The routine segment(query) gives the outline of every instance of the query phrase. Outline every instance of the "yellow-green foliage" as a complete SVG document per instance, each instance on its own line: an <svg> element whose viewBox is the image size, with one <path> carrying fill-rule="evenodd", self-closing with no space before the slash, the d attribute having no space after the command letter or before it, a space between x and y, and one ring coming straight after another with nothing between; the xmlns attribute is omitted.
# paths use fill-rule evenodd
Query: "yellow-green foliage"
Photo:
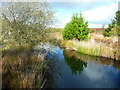
<svg viewBox="0 0 120 90"><path fill-rule="evenodd" d="M103 33L104 36L118 36L119 31L120 29L119 30L120 22L120 11L118 10L115 15L115 18L111 21L112 23L107 26L109 27L105 29ZM119 35L120 35L120 34L119 33Z"/></svg>
<svg viewBox="0 0 120 90"><path fill-rule="evenodd" d="M90 40L86 41L82 41L72 40L64 41L64 45L63 43L64 47L65 47L69 49L75 50L81 53L90 55L95 56L101 56L109 58L116 59L118 60L118 48L117 44L114 48L113 46L114 44L108 46L106 43L100 42L96 42L92 37Z"/></svg>
<svg viewBox="0 0 120 90"><path fill-rule="evenodd" d="M91 56L95 55L93 56L99 56L99 50L97 48L93 48L87 49L83 47L79 47L78 50L78 52L80 52L84 54L93 55Z"/></svg>
<svg viewBox="0 0 120 90"><path fill-rule="evenodd" d="M111 36L120 36L120 25L118 26L117 26L113 28L112 27L111 33L110 31Z"/></svg>

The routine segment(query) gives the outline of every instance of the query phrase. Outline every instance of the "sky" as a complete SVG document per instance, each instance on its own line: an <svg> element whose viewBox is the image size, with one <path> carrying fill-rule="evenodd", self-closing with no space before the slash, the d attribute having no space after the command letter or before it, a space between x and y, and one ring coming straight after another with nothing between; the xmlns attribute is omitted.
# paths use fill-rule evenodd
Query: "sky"
<svg viewBox="0 0 120 90"><path fill-rule="evenodd" d="M55 21L53 25L51 25L51 27L62 28L64 28L67 23L70 22L71 18L74 12L75 13L82 13L82 15L86 21L88 21L90 29L91 28L102 28L104 24L105 28L106 27L111 23L111 19L114 19L115 15L115 13L118 9L118 2L120 2L120 0L0 0L3 2L7 1L22 2L41 2L46 1L50 4L51 8L55 11ZM1 7L1 3L0 1L0 5Z"/></svg>
<svg viewBox="0 0 120 90"><path fill-rule="evenodd" d="M70 22L71 18L74 12L75 13L82 13L82 15L86 21L88 21L90 29L91 28L102 28L103 26L103 24L106 28L108 24L111 23L111 19L114 19L115 15L115 13L118 9L118 0L95 0L97 1L93 0L82 0L82 1L80 0L76 2L75 0L70 0L73 2L68 1L66 2L62 1L58 2L49 2L50 6L55 10L55 15L56 21L54 25L52 25L52 27L63 28L64 28L67 23Z"/></svg>

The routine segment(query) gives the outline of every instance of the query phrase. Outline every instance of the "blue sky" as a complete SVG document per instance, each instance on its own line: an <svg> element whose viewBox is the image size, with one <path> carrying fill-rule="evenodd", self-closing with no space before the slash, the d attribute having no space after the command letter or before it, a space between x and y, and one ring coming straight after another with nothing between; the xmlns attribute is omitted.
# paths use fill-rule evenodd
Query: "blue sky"
<svg viewBox="0 0 120 90"><path fill-rule="evenodd" d="M52 27L63 28L64 28L67 23L70 22L71 18L73 13L79 13L81 12L84 18L88 21L90 29L91 28L99 28L103 27L104 24L106 28L107 26L111 21L111 19L113 19L115 15L115 13L118 9L118 3L120 0L46 0L47 2L48 1L51 7L56 11L55 16L56 20L54 21L56 21L52 26ZM25 2L29 1L30 2L34 1L38 2L45 1L45 0L17 0L19 3L20 2L25 1ZM7 1L11 1L11 0L1 0L3 2ZM0 1L0 5L1 7L1 3ZM16 0L12 0L13 1L16 1Z"/></svg>
<svg viewBox="0 0 120 90"><path fill-rule="evenodd" d="M49 2L52 8L56 11L55 16L57 20L57 21L53 26L53 27L64 28L65 25L69 22L70 22L72 14L75 13L79 13L81 12L86 21L87 20L89 23L89 27L92 28L101 28L104 24L107 28L107 26L111 21L111 19L113 19L115 15L115 13L118 9L118 4L117 2L119 1L115 0L109 0L105 1L105 0L104 1L100 0L102 1L98 0L99 1L95 0L97 1L93 0L85 0L78 2L73 2L74 1L72 0L72 2L53 2Z"/></svg>

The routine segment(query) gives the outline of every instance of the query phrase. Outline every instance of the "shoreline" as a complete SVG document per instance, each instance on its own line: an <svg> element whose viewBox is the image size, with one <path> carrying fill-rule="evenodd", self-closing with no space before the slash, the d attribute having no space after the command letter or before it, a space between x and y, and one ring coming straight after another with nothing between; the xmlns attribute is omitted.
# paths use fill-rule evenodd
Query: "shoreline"
<svg viewBox="0 0 120 90"><path fill-rule="evenodd" d="M62 35L62 33L58 32L57 33L53 33L52 36L53 36L51 40L56 40L57 44L59 42L60 45L59 46L64 48L67 49L73 50L81 53L84 54L92 56L96 56L108 58L115 60L120 60L120 58L118 57L120 57L118 49L118 38L116 37L104 37L101 35L95 36L91 34L90 36L89 34L89 39L85 41L79 41L75 39L69 40L63 40Z"/></svg>

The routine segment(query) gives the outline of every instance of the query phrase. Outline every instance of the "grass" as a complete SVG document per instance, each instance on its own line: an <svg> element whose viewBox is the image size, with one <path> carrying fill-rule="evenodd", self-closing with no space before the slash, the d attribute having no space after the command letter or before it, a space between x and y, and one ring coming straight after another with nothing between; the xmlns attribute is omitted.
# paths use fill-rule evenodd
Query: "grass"
<svg viewBox="0 0 120 90"><path fill-rule="evenodd" d="M104 37L102 34L98 33L90 33L89 37L87 37L89 38L83 41L79 41L75 39L71 40L63 40L61 32L58 32L56 33L51 34L52 38L56 38L56 40L58 40L61 46L67 49L69 49L77 51L81 53L90 55L95 56L100 56L114 59L119 60L118 49L118 37Z"/></svg>
<svg viewBox="0 0 120 90"><path fill-rule="evenodd" d="M99 56L99 52L98 49L93 48L95 49L92 48L88 49L82 47L79 47L77 51L82 53L85 54L91 55L94 56L92 55Z"/></svg>
<svg viewBox="0 0 120 90"><path fill-rule="evenodd" d="M56 76L56 78L59 73L59 68L57 64L57 60L59 59L52 60L48 60L51 59L46 57L48 56L45 56L43 51L45 51L46 50L41 50L37 51L32 48L28 47L13 47L15 48L11 48L2 50L2 62L2 80L2 87L5 88L36 88L53 87L48 85L51 84L53 85L55 76ZM53 72L55 73L54 76L53 76L51 72ZM57 58L54 56L52 56L52 58ZM50 54L48 53L47 53L48 55ZM55 71L52 71L53 70Z"/></svg>
<svg viewBox="0 0 120 90"><path fill-rule="evenodd" d="M65 45L64 43L65 47L68 47L69 45L69 48L77 51L84 54L92 55L99 56L99 50L98 45L96 46L94 42L91 40L92 41L88 40L90 41L80 41L80 42L75 40L72 40L65 42ZM92 44L92 45L91 46L91 44Z"/></svg>
<svg viewBox="0 0 120 90"><path fill-rule="evenodd" d="M44 63L40 58L38 59L36 59L32 53L31 49L27 48L18 47L18 48L4 50L2 51L3 55L2 62L3 60L2 65L2 81L3 79L2 84L3 88L14 88L12 87L17 88L42 88L44 85L45 81L43 80L44 78L43 73L43 69L45 64ZM27 63L25 62L27 59Z"/></svg>

